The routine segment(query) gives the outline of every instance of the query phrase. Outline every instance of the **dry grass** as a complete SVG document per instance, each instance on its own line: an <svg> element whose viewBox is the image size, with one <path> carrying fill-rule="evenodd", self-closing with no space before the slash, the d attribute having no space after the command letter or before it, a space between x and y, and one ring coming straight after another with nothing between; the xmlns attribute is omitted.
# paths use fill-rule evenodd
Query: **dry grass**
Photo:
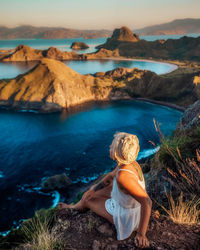
<svg viewBox="0 0 200 250"><path fill-rule="evenodd" d="M32 219L27 220L27 223L23 224L21 229L25 236L25 241L26 243L22 246L28 249L39 250L47 250L62 249L61 247L61 243L51 231L52 224L54 219L54 214L43 212L45 211L37 211Z"/></svg>
<svg viewBox="0 0 200 250"><path fill-rule="evenodd" d="M178 161L177 158L171 150L169 148L168 150L174 160L174 162L173 171L171 168L167 168L168 173L169 171L170 177L166 179L175 187L179 190L184 193L185 196L189 196L190 198L196 195L200 197L200 152L197 148L196 153L196 159L190 159L188 158L184 160L182 157L180 152L178 148L177 149L177 154L179 157Z"/></svg>
<svg viewBox="0 0 200 250"><path fill-rule="evenodd" d="M199 207L200 203L200 199L196 199L196 197L189 201L183 201L183 194L181 193L177 201L178 202L175 202L171 194L168 196L169 208L170 209L167 209L163 206L161 204L161 206L164 210L170 217L175 223L186 224L190 225L199 223L200 212Z"/></svg>

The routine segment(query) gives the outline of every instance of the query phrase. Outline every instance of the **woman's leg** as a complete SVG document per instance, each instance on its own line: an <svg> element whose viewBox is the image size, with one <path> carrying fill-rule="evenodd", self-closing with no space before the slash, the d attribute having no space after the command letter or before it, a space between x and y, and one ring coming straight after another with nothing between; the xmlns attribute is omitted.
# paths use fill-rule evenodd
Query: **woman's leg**
<svg viewBox="0 0 200 250"><path fill-rule="evenodd" d="M112 223L113 223L113 217L106 211L105 206L105 201L110 198L110 194L112 189L112 185L104 188L95 192L91 190L85 192L82 198L79 202L74 205L68 205L64 203L59 203L58 206L59 209L66 208L74 208L79 210L82 211L88 208L90 209L97 214L105 218Z"/></svg>
<svg viewBox="0 0 200 250"><path fill-rule="evenodd" d="M93 197L87 201L86 200L86 204L87 208L91 209L93 212L108 220L110 223L114 224L113 220L113 216L107 212L106 208L105 207L105 203L107 199L108 198L97 196L93 195L95 196Z"/></svg>

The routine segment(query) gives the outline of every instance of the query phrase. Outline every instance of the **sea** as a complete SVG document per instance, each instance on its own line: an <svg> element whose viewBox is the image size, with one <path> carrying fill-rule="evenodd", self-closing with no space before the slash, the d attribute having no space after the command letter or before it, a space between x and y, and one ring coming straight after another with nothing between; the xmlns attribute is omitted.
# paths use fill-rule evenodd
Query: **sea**
<svg viewBox="0 0 200 250"><path fill-rule="evenodd" d="M35 211L42 208L55 207L59 201L65 201L65 197L57 191L46 193L42 192L41 187L41 183L47 178L56 174L60 174L64 173L69 176L73 183L86 183L97 178L101 174L108 172L115 166L115 162L112 161L109 156L109 147L113 139L113 135L119 131L136 134L140 142L140 152L138 156L138 160L144 159L152 155L159 150L160 138L160 134L155 130L154 121L158 123L163 134L166 136L170 135L176 127L182 114L180 111L165 106L152 104L143 101L125 100L123 101L107 102L91 104L71 113L66 112L49 114L40 114L33 111L26 112L22 110L21 112L10 111L1 109L0 112L0 195L0 229L1 235L6 235L12 228L16 228L23 220L32 217ZM45 49L51 46L55 46L62 50L70 50L71 43L75 41L83 41L90 45L90 52L94 52L96 46L106 41L106 37L96 39L64 39L52 40L36 39L26 40L22 39L16 40L0 41L0 49L11 49L20 44L25 44L35 48ZM121 65L126 65L133 68L132 61L115 61L111 60L100 62L96 60L85 66L82 61L75 70L82 74L93 73L99 71L106 71ZM14 77L29 70L33 65L27 68L22 64L4 64L0 63L0 79ZM155 72L162 64L155 62ZM65 62L68 66L73 68L74 62ZM162 38L153 36L144 39L157 39ZM163 73L174 69L172 68L165 68ZM153 67L150 63L148 67ZM142 67L139 63L138 68Z"/></svg>

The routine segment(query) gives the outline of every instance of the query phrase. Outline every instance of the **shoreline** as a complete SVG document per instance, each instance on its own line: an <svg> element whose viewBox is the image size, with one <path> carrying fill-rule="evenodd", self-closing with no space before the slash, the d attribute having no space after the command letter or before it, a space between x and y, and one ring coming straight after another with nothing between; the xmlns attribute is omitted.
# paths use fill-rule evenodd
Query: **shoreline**
<svg viewBox="0 0 200 250"><path fill-rule="evenodd" d="M179 65L175 63L169 62L165 61L167 62L160 61L155 59L138 59L134 58L118 57L120 58L116 57L107 57L103 58L89 59L85 60L87 61L91 61L94 60L92 61L99 60L105 60L122 61L140 61L154 63L158 63L172 66L172 69L167 71L167 72L160 74L155 73L158 75L164 75L172 72L178 69L179 67ZM133 69L138 67L133 67L135 68L130 68ZM145 71L142 69L141 69L141 70ZM150 71L152 70L147 70Z"/></svg>
<svg viewBox="0 0 200 250"><path fill-rule="evenodd" d="M183 107L175 104L162 101L158 101L146 98L138 97L140 98L135 98L135 100L147 102L158 105L164 106L175 109L179 111L183 112L187 109Z"/></svg>

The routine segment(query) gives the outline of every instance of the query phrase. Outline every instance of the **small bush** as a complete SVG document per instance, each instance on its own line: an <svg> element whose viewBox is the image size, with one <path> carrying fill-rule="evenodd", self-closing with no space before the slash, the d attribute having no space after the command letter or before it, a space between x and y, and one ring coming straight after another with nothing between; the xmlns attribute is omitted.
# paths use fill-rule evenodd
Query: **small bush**
<svg viewBox="0 0 200 250"><path fill-rule="evenodd" d="M186 224L190 225L199 223L200 212L199 207L200 203L200 199L196 199L196 196L192 197L194 198L188 201L183 201L183 194L181 193L177 201L178 202L175 202L171 194L168 196L169 208L170 209L167 209L163 206L161 206L164 210L170 217L175 223Z"/></svg>
<svg viewBox="0 0 200 250"><path fill-rule="evenodd" d="M159 152L159 159L162 164L166 167L171 167L171 169L175 162L174 160L180 161L180 156L177 150L177 147L181 153L181 155L182 159L191 158L189 159L196 158L196 149L200 149L200 127L195 128L197 129L192 129L191 131L187 131L187 133L182 131L178 133L177 133L172 137L164 138L163 136L161 139L161 144Z"/></svg>

